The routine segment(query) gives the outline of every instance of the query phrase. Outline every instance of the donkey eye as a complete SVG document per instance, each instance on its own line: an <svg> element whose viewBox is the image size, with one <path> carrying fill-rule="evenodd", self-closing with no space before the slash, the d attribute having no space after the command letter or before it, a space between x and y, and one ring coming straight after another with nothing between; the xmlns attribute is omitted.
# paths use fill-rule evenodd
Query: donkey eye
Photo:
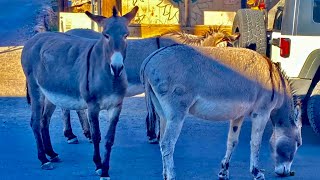
<svg viewBox="0 0 320 180"><path fill-rule="evenodd" d="M109 40L110 38L111 37L107 34L103 34L106 39Z"/></svg>
<svg viewBox="0 0 320 180"><path fill-rule="evenodd" d="M125 38L123 39L127 39L128 35L129 34L125 34L123 37Z"/></svg>

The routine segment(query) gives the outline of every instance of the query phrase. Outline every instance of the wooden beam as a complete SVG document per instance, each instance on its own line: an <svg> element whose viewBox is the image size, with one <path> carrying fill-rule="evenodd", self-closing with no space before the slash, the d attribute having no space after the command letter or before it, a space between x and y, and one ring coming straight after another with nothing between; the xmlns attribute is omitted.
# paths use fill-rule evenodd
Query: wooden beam
<svg viewBox="0 0 320 180"><path fill-rule="evenodd" d="M58 6L59 12L65 12L67 10L68 4L67 0L58 0Z"/></svg>
<svg viewBox="0 0 320 180"><path fill-rule="evenodd" d="M186 27L191 27L191 16L190 16L191 14L192 4L191 0L185 0L185 23Z"/></svg>

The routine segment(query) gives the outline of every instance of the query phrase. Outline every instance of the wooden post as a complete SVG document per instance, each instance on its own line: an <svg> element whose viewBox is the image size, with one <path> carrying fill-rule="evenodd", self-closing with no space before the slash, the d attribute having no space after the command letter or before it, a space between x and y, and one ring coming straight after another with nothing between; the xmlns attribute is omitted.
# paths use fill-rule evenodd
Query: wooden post
<svg viewBox="0 0 320 180"><path fill-rule="evenodd" d="M95 0L91 0L91 13L94 14L95 14ZM91 29L94 30L95 30L95 22L91 21Z"/></svg>
<svg viewBox="0 0 320 180"><path fill-rule="evenodd" d="M61 12L65 12L67 7L67 0L58 0L58 11Z"/></svg>
<svg viewBox="0 0 320 180"><path fill-rule="evenodd" d="M190 15L191 11L191 4L192 6L191 0L185 0L185 17L186 27L190 27L191 25Z"/></svg>

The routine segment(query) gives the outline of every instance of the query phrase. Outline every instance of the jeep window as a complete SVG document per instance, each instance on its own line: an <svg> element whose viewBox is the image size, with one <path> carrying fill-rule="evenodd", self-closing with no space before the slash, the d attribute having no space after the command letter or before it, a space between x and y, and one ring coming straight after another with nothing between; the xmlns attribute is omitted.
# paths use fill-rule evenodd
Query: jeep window
<svg viewBox="0 0 320 180"><path fill-rule="evenodd" d="M314 0L313 11L313 18L314 22L319 23L320 23L320 0Z"/></svg>
<svg viewBox="0 0 320 180"><path fill-rule="evenodd" d="M275 16L273 27L273 31L281 31L282 18L283 12L283 6L279 6L277 9Z"/></svg>

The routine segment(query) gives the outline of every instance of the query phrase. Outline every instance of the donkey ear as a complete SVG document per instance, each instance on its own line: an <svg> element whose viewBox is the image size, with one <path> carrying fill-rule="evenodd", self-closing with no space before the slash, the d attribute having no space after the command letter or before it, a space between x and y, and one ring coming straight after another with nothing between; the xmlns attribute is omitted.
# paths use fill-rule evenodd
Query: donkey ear
<svg viewBox="0 0 320 180"><path fill-rule="evenodd" d="M85 14L92 20L100 25L101 25L102 21L106 18L103 16L95 15L87 11L85 11Z"/></svg>
<svg viewBox="0 0 320 180"><path fill-rule="evenodd" d="M129 24L131 20L135 17L137 12L139 8L138 6L135 6L132 10L123 16L124 17L125 17L128 21Z"/></svg>
<svg viewBox="0 0 320 180"><path fill-rule="evenodd" d="M229 37L232 42L240 38L240 33L237 32L233 34L229 36Z"/></svg>
<svg viewBox="0 0 320 180"><path fill-rule="evenodd" d="M301 124L301 103L297 103L294 109L294 123L298 126L302 125Z"/></svg>

